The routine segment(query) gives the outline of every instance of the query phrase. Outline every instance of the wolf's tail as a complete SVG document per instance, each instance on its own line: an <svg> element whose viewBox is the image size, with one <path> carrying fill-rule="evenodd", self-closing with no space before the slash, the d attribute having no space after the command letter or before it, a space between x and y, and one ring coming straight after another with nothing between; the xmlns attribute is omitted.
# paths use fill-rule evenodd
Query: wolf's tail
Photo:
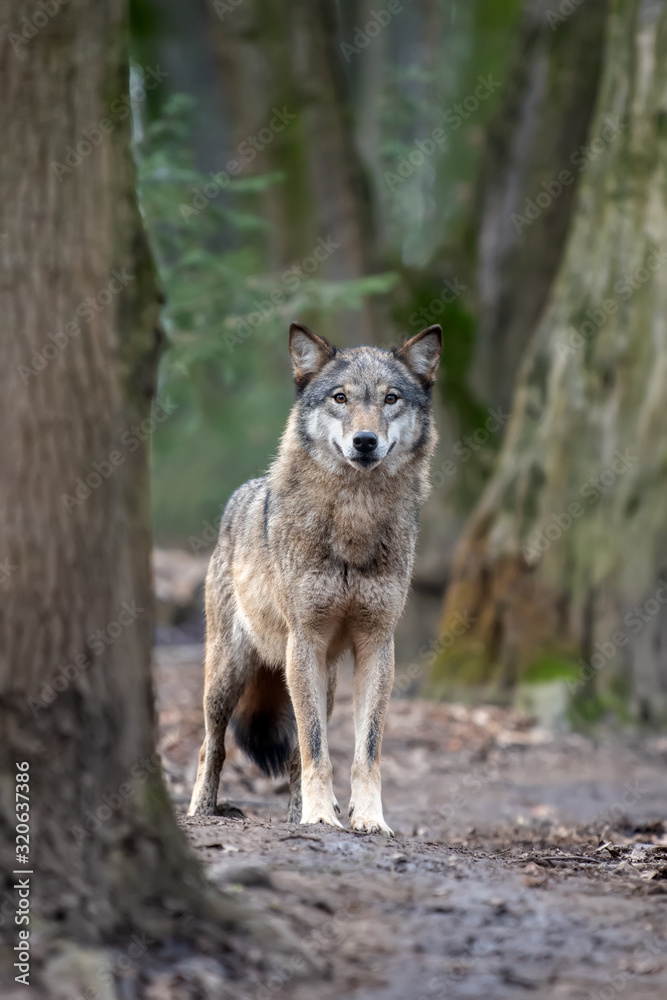
<svg viewBox="0 0 667 1000"><path fill-rule="evenodd" d="M290 759L297 742L297 734L295 716L283 672L260 667L248 684L237 706L231 725L238 746L267 776L278 776L287 771Z"/></svg>

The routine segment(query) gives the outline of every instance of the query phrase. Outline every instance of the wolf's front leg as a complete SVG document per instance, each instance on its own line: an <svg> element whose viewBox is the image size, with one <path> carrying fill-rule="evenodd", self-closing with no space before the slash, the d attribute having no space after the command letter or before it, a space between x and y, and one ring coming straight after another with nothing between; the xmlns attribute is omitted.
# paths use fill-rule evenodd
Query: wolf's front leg
<svg viewBox="0 0 667 1000"><path fill-rule="evenodd" d="M335 814L331 763L328 750L326 729L327 713L327 670L321 637L292 635L288 639L286 657L286 680L296 716L301 764L301 824L310 824L322 822L338 827L342 827Z"/></svg>
<svg viewBox="0 0 667 1000"><path fill-rule="evenodd" d="M394 834L384 821L381 798L380 756L387 708L394 677L394 645L393 637L380 643L374 643L368 639L362 639L356 646L354 685L355 752L351 773L351 795L349 813L352 829L359 832Z"/></svg>

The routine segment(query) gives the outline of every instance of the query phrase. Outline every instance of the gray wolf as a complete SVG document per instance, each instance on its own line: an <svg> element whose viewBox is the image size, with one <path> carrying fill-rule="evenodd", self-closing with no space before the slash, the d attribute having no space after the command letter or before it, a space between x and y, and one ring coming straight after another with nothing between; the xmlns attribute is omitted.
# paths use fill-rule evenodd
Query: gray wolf
<svg viewBox="0 0 667 1000"><path fill-rule="evenodd" d="M206 581L205 737L188 815L215 814L220 773L225 757L224 737L230 720L238 745L267 775L290 774L289 821L340 827L327 742L327 722L333 707L339 659L349 650L354 656L354 703L355 745L351 775L350 826L357 832L392 834L382 815L380 756L386 713L394 677L394 632L409 589L418 529L418 511L429 490L428 467L437 440L430 398L442 350L441 327L431 326L392 351L368 346L339 350L301 324L291 324L289 342L297 395L275 460L265 477L247 482L232 495L225 509Z"/></svg>

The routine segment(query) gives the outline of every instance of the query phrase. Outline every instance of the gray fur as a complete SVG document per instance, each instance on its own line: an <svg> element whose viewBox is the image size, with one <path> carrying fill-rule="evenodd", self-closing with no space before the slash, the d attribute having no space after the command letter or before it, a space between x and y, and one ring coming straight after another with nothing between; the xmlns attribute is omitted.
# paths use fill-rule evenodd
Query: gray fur
<svg viewBox="0 0 667 1000"><path fill-rule="evenodd" d="M338 350L300 325L292 324L289 339L298 393L277 456L266 477L245 484L233 494L224 512L206 583L207 642L204 703L207 728L189 814L214 813L220 772L224 758L224 733L233 713L242 746L268 774L289 767L291 788L289 819L338 825L325 726L333 706L338 660L348 650L354 654L355 755L352 769L351 826L358 831L391 833L382 816L379 761L387 704L394 680L393 634L405 602L413 566L419 508L428 494L428 466L436 441L430 398L441 350L441 328L428 328L393 353L370 347Z"/></svg>

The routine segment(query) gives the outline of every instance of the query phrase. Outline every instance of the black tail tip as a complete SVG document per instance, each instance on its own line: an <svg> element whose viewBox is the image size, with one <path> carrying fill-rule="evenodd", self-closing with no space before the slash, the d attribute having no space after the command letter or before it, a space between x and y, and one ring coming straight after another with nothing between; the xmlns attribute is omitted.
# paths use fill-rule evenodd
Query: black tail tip
<svg viewBox="0 0 667 1000"><path fill-rule="evenodd" d="M267 777L279 777L287 772L292 754L296 745L296 727L294 718L283 718L277 726L275 715L256 713L250 716L244 714L234 718L231 725L237 745L259 768Z"/></svg>

